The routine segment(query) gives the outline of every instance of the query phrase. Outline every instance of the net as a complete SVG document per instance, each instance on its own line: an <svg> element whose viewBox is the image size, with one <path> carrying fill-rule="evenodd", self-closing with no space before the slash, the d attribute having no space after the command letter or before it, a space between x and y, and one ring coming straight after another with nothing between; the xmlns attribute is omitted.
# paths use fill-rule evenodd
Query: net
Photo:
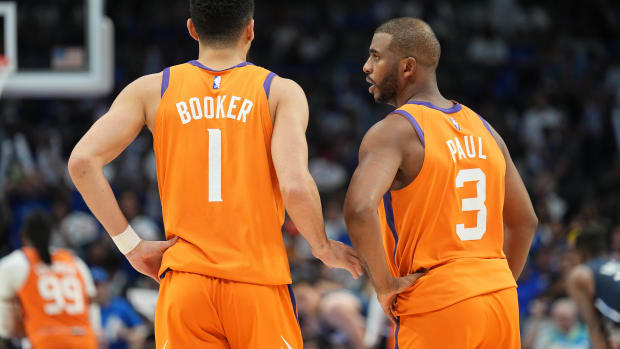
<svg viewBox="0 0 620 349"><path fill-rule="evenodd" d="M2 93L5 86L11 73L13 72L13 68L9 60L6 56L2 55L0 55L0 98L2 95Z"/></svg>

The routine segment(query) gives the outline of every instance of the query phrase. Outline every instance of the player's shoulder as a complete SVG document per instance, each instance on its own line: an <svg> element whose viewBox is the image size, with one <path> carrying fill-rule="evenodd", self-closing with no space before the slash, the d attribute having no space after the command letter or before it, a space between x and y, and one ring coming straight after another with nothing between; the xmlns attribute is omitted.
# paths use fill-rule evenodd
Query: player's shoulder
<svg viewBox="0 0 620 349"><path fill-rule="evenodd" d="M131 82L123 89L119 95L119 97L122 96L135 100L144 101L149 99L149 97L159 96L161 88L163 73L159 71L159 73L150 74L139 77Z"/></svg>
<svg viewBox="0 0 620 349"><path fill-rule="evenodd" d="M461 104L461 106L465 116L471 118L476 122L481 123L484 128L488 131L495 140L500 149L505 156L509 153L505 142L497 130L480 114L475 111L471 108L465 105Z"/></svg>
<svg viewBox="0 0 620 349"><path fill-rule="evenodd" d="M271 84L271 88L275 91L280 92L289 92L293 93L298 92L304 93L303 88L294 80L276 75L275 75Z"/></svg>
<svg viewBox="0 0 620 349"><path fill-rule="evenodd" d="M28 260L25 253L22 249L17 249L0 259L0 269L8 268L5 270L10 270L14 267L18 265L28 265Z"/></svg>
<svg viewBox="0 0 620 349"><path fill-rule="evenodd" d="M464 104L459 103L459 106L460 104L462 110L467 112L471 114L472 113L480 117L480 114L479 114L474 110L470 107Z"/></svg>
<svg viewBox="0 0 620 349"><path fill-rule="evenodd" d="M405 144L404 140L418 139L414 136L415 132L411 126L409 121L397 113L390 112L387 116L373 125L365 134L360 147L360 151L374 148L387 146L400 148Z"/></svg>
<svg viewBox="0 0 620 349"><path fill-rule="evenodd" d="M274 75L278 75L267 68L259 65L256 65L251 63L244 66L243 67L244 70L255 73L268 74L273 73Z"/></svg>
<svg viewBox="0 0 620 349"><path fill-rule="evenodd" d="M474 122L482 125L487 130L495 137L499 136L499 135L487 120L482 115L466 105L460 103L461 109L461 113L464 117L469 119Z"/></svg>
<svg viewBox="0 0 620 349"><path fill-rule="evenodd" d="M269 86L265 88L270 104L275 103L276 105L285 99L297 103L302 103L304 100L307 105L306 95L302 87L295 81L291 79L282 77L275 75L269 83Z"/></svg>
<svg viewBox="0 0 620 349"><path fill-rule="evenodd" d="M133 86L134 88L145 92L154 89L156 90L160 88L164 74L162 70L162 72L144 75L138 78L132 82L129 86Z"/></svg>
<svg viewBox="0 0 620 349"><path fill-rule="evenodd" d="M258 78L262 84L267 98L271 101L275 100L277 102L282 97L286 97L287 94L296 95L301 93L305 96L303 90L299 84L293 80L283 77L267 68L258 65L250 64L243 67L243 69Z"/></svg>
<svg viewBox="0 0 620 349"><path fill-rule="evenodd" d="M30 268L30 263L26 255L22 249L17 249L1 259L0 260L0 279L2 279L1 283L9 283L15 286L15 289L19 289L28 275Z"/></svg>
<svg viewBox="0 0 620 349"><path fill-rule="evenodd" d="M398 108L393 111L389 112L385 117L376 123L367 131L367 135L388 135L393 134L395 135L408 133L408 131L411 131L411 122L401 113L405 109Z"/></svg>

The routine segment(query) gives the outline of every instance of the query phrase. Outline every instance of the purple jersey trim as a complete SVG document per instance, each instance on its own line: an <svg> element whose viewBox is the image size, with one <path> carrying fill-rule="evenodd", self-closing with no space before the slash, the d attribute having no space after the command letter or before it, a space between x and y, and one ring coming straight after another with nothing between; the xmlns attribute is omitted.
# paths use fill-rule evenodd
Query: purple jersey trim
<svg viewBox="0 0 620 349"><path fill-rule="evenodd" d="M416 119L409 113L406 111L399 109L396 110L391 113L393 114L397 114L401 115L405 117L410 121L419 137L423 146L425 146L425 140L424 133Z"/></svg>
<svg viewBox="0 0 620 349"><path fill-rule="evenodd" d="M275 73L271 72L267 75L267 76L265 80L263 86L268 100L269 97L271 84L273 79L276 75Z"/></svg>
<svg viewBox="0 0 620 349"><path fill-rule="evenodd" d="M395 242L392 259L393 258L394 265L396 265L395 260L395 255L397 250L398 242L399 241L398 236L395 225L394 216L394 209L393 211L391 192L388 190L383 197L383 201L386 219L388 225L392 233Z"/></svg>
<svg viewBox="0 0 620 349"><path fill-rule="evenodd" d="M254 65L253 63L247 62L243 62L239 64L225 69L219 70L212 69L205 66L203 64L196 60L191 60L193 61L187 62L202 69L207 70L213 72L221 72L240 67L243 67L249 65Z"/></svg>
<svg viewBox="0 0 620 349"><path fill-rule="evenodd" d="M491 128L487 121L482 117L480 115L476 114L481 120L484 125L491 135L493 136L493 133Z"/></svg>
<svg viewBox="0 0 620 349"><path fill-rule="evenodd" d="M170 68L168 67L163 70L162 82L161 89L161 96L162 98L167 89L169 85L170 72Z"/></svg>
<svg viewBox="0 0 620 349"><path fill-rule="evenodd" d="M435 105L429 102L423 101L410 101L405 104L412 104L421 105L437 110L441 111L441 112L449 114L457 112L461 110L462 106L458 103L457 103L453 106L450 108L442 108Z"/></svg>

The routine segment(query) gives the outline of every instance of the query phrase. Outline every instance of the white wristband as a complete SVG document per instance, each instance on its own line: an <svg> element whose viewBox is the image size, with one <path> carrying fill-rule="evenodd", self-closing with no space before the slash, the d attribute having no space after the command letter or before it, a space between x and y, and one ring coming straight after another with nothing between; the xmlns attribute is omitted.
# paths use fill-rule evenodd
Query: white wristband
<svg viewBox="0 0 620 349"><path fill-rule="evenodd" d="M137 247L141 240L141 239L136 233L130 225L122 232L122 233L112 237L113 242L114 242L122 254L126 255L127 254Z"/></svg>

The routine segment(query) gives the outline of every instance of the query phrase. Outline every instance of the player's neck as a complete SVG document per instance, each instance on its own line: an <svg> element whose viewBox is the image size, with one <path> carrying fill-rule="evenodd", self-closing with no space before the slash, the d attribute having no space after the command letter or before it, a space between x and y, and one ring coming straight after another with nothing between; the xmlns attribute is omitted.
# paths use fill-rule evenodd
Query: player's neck
<svg viewBox="0 0 620 349"><path fill-rule="evenodd" d="M429 81L425 83L409 85L399 94L396 100L396 106L399 107L410 101L422 101L429 102L441 108L451 108L454 104L453 102L443 97L438 88L436 82L434 83Z"/></svg>
<svg viewBox="0 0 620 349"><path fill-rule="evenodd" d="M209 68L216 70L221 70L229 68L244 62L246 61L247 51L235 46L227 48L218 48L206 47L200 46L198 61Z"/></svg>

